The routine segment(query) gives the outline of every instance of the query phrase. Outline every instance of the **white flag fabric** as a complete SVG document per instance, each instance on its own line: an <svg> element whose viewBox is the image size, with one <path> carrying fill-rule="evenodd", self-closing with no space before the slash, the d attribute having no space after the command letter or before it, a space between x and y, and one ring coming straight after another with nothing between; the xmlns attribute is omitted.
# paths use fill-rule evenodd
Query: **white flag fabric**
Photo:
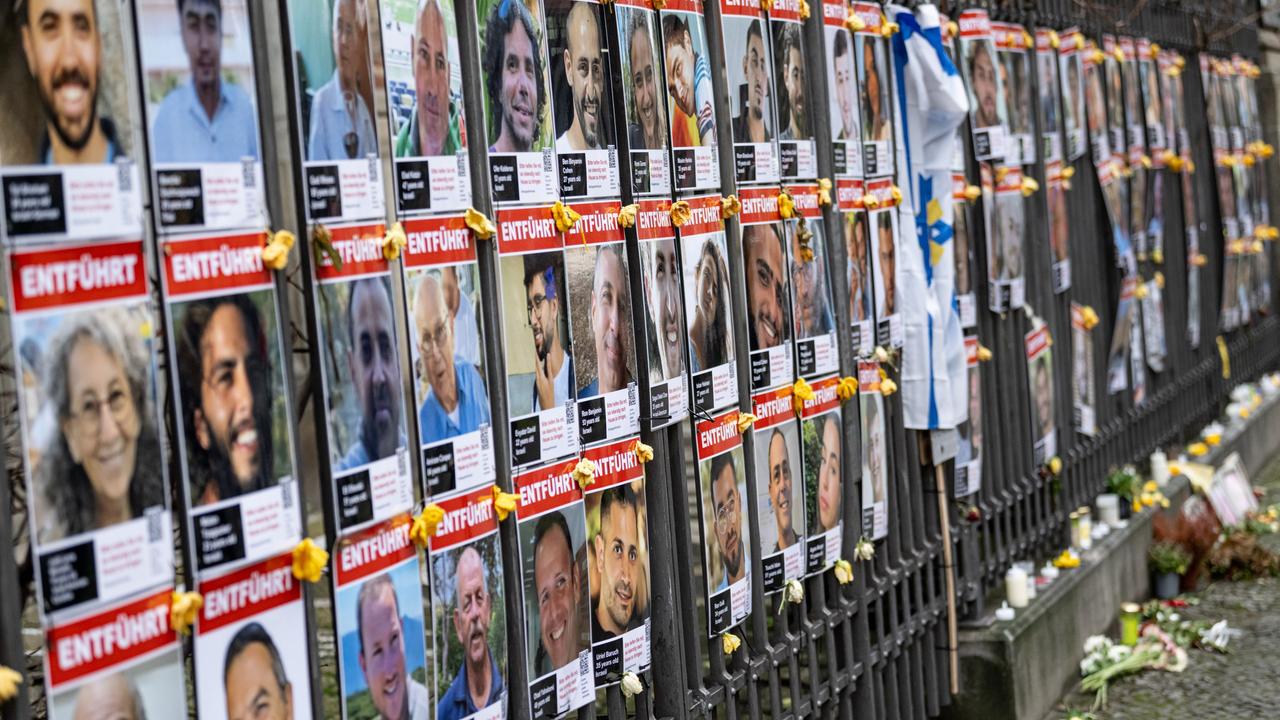
<svg viewBox="0 0 1280 720"><path fill-rule="evenodd" d="M967 388L963 334L954 301L953 218L951 177L957 131L968 111L968 97L959 72L946 53L936 6L922 3L914 13L898 5L888 5L888 15L900 28L892 40L897 116L899 185L905 199L899 210L901 232L897 276L903 319L902 388L907 429L953 429L967 418Z"/></svg>

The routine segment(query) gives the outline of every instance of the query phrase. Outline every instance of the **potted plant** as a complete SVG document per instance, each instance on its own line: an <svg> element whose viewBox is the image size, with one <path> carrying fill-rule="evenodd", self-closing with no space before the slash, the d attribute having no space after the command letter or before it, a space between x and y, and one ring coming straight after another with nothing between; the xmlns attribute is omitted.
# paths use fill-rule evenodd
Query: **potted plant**
<svg viewBox="0 0 1280 720"><path fill-rule="evenodd" d="M1190 554L1176 543L1161 541L1153 544L1148 552L1154 575L1154 595L1160 599L1172 599L1178 595L1181 577L1187 570L1192 559Z"/></svg>
<svg viewBox="0 0 1280 720"><path fill-rule="evenodd" d="M1108 474L1106 483L1109 492L1120 497L1119 506L1120 517L1123 519L1131 516L1131 506L1140 484L1140 480L1136 468L1132 465L1127 464L1119 468L1114 469Z"/></svg>

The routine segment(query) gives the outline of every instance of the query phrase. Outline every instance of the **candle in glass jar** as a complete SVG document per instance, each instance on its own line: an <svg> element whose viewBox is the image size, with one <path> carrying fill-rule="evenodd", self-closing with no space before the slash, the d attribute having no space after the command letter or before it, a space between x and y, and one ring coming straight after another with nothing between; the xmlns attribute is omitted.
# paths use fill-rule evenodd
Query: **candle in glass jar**
<svg viewBox="0 0 1280 720"><path fill-rule="evenodd" d="M1080 517L1078 511L1073 511L1069 514L1070 524L1070 547L1079 548L1081 544L1080 539Z"/></svg>
<svg viewBox="0 0 1280 720"><path fill-rule="evenodd" d="M1092 525L1091 508L1087 506L1078 507L1080 532L1079 547L1083 550L1087 550L1091 548L1092 542Z"/></svg>
<svg viewBox="0 0 1280 720"><path fill-rule="evenodd" d="M1119 496L1115 494L1108 493L1099 495L1096 502L1098 509L1100 522L1114 528L1119 526L1120 521L1119 508Z"/></svg>
<svg viewBox="0 0 1280 720"><path fill-rule="evenodd" d="M1137 603L1122 603L1121 610L1121 644L1132 647L1137 644L1139 629L1140 607Z"/></svg>
<svg viewBox="0 0 1280 720"><path fill-rule="evenodd" d="M1158 449L1150 455L1151 476L1158 486L1162 488L1166 485L1170 477L1169 467L1167 458L1163 450Z"/></svg>
<svg viewBox="0 0 1280 720"><path fill-rule="evenodd" d="M1012 608L1022 608L1027 606L1029 600L1028 595L1027 574L1021 567L1014 565L1007 571L1005 579L1007 602Z"/></svg>

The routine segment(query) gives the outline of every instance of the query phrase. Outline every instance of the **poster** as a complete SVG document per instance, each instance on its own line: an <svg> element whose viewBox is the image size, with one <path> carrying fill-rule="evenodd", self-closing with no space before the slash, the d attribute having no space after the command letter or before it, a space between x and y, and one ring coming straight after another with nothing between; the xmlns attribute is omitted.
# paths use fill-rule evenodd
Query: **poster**
<svg viewBox="0 0 1280 720"><path fill-rule="evenodd" d="M843 498L843 435L841 402L837 391L840 380L836 375L812 383L814 398L803 401L800 416L800 463L803 482L805 525L808 537L805 546L805 574L810 575L820 573L831 567L841 557L844 513Z"/></svg>
<svg viewBox="0 0 1280 720"><path fill-rule="evenodd" d="M1107 365L1107 383L1108 393L1114 395L1130 387L1128 361L1131 339L1131 329L1136 311L1134 300L1136 295L1137 279L1130 277L1123 280L1115 318L1112 340L1109 347Z"/></svg>
<svg viewBox="0 0 1280 720"><path fill-rule="evenodd" d="M995 173L994 202L987 239L988 277L990 284L990 309L995 313L1023 307L1025 298L1024 255L1025 224L1025 199L1022 193L1022 174L1018 168L1000 167Z"/></svg>
<svg viewBox="0 0 1280 720"><path fill-rule="evenodd" d="M199 572L244 561L255 561L292 546L301 535L302 508L294 467L292 427L283 340L271 271L262 262L262 232L248 234L199 236L165 241L160 255L169 329L169 355L178 428L176 450L181 461L191 555Z"/></svg>
<svg viewBox="0 0 1280 720"><path fill-rule="evenodd" d="M1034 444L1034 465L1043 465L1057 454L1056 406L1053 380L1052 339L1047 325L1040 324L1024 336L1024 346L1029 386L1029 392L1032 403L1031 427Z"/></svg>
<svg viewBox="0 0 1280 720"><path fill-rule="evenodd" d="M1105 62L1093 54L1099 49L1091 39L1083 51L1076 54L1073 59L1076 64L1082 65L1082 84L1083 96L1079 103L1084 108L1089 140L1091 160L1098 172L1101 173L1102 167L1110 162L1112 152L1108 121L1106 93ZM1114 212L1108 207L1108 213L1114 216Z"/></svg>
<svg viewBox="0 0 1280 720"><path fill-rule="evenodd" d="M552 202L560 196L556 163L554 127L551 109L551 85L541 1L514 2L510 0L477 0L476 8L481 59L481 76L484 80L484 105L491 187L495 203Z"/></svg>
<svg viewBox="0 0 1280 720"><path fill-rule="evenodd" d="M663 43L664 73L670 119L670 131L675 188L677 192L692 192L714 190L719 187L719 166L713 89L702 3L698 0L669 0L660 13Z"/></svg>
<svg viewBox="0 0 1280 720"><path fill-rule="evenodd" d="M517 524L526 639L528 690L532 716L561 715L593 701L595 696L589 613L591 608L586 525L582 491L573 474L576 458L520 473L513 479L520 496Z"/></svg>
<svg viewBox="0 0 1280 720"><path fill-rule="evenodd" d="M48 717L52 720L76 720L87 716L131 718L161 717L186 703L182 650L178 635L169 627L171 586L70 621L54 624L45 633L44 670Z"/></svg>
<svg viewBox="0 0 1280 720"><path fill-rule="evenodd" d="M1156 279L1145 282L1146 292L1141 301L1146 361L1150 370L1155 373L1161 373L1166 369L1167 349L1165 337L1165 320L1162 289L1163 276L1158 275Z"/></svg>
<svg viewBox="0 0 1280 720"><path fill-rule="evenodd" d="M786 228L778 210L779 188L740 188L742 211L740 215L743 253L743 278L746 286L747 318L750 351L751 389L758 390L792 383L794 379L792 348L789 265L787 247Z"/></svg>
<svg viewBox="0 0 1280 720"><path fill-rule="evenodd" d="M976 160L1000 160L1013 151L1011 138L1006 137L1007 130L1004 84L997 63L994 38L989 17L984 9L967 9L960 14L958 22L960 29L961 70L969 93L970 121L973 137L973 150Z"/></svg>
<svg viewBox="0 0 1280 720"><path fill-rule="evenodd" d="M551 113L553 117L560 196L567 199L615 197L619 196L618 157L612 113L616 108L612 93L613 83L605 81L608 74L606 43L608 22L603 4L598 0L545 0L549 69L552 91Z"/></svg>
<svg viewBox="0 0 1280 720"><path fill-rule="evenodd" d="M173 581L173 544L168 483L157 394L154 327L155 316L150 302L143 242L138 240L46 249L13 250L9 254L9 299L21 438L20 458L25 474L41 616L126 597Z"/></svg>
<svg viewBox="0 0 1280 720"><path fill-rule="evenodd" d="M728 85L735 177L738 183L776 183L780 178L777 122L775 117L774 74L768 24L758 3L741 0L719 0L724 43L725 73Z"/></svg>
<svg viewBox="0 0 1280 720"><path fill-rule="evenodd" d="M262 717L301 720L313 717L308 629L301 582L292 575L292 555L288 552L202 582L197 586L204 600L194 627L195 706L200 719Z"/></svg>
<svg viewBox="0 0 1280 720"><path fill-rule="evenodd" d="M681 264L676 242L676 230L671 220L669 200L650 199L639 201L635 225L641 264L640 272L645 295L643 299L645 352L648 359L649 374L648 383L641 386L641 395L648 398L647 412L650 427L656 429L682 420L689 412L689 387L686 373L685 348L686 308L681 287Z"/></svg>
<svg viewBox="0 0 1280 720"><path fill-rule="evenodd" d="M963 329L975 328L977 320L977 302L974 278L975 259L973 253L973 214L972 203L965 194L969 184L963 172L953 172L952 178L953 222L955 277L954 285L955 293L955 306Z"/></svg>
<svg viewBox="0 0 1280 720"><path fill-rule="evenodd" d="M1147 399L1147 380L1146 365L1144 361L1145 352L1144 329L1141 317L1142 308L1140 302L1131 303L1130 311L1129 334L1129 367L1131 379L1132 400L1135 406L1141 406Z"/></svg>
<svg viewBox="0 0 1280 720"><path fill-rule="evenodd" d="M856 356L870 353L876 344L874 333L873 279L871 273L871 249L868 242L867 217L862 201L864 186L862 179L838 180L837 188L842 230L845 244L847 285L849 289L849 313L852 350Z"/></svg>
<svg viewBox="0 0 1280 720"><path fill-rule="evenodd" d="M1145 261L1150 256L1152 247L1147 233L1149 202L1149 181L1151 174L1146 167L1152 163L1146 149L1144 114L1138 69L1137 50L1134 39L1130 37L1120 37L1117 42L1123 61L1120 66L1123 83L1123 97L1129 181L1129 226L1132 239L1139 261Z"/></svg>
<svg viewBox="0 0 1280 720"><path fill-rule="evenodd" d="M650 665L650 617L652 602L650 587L647 500L644 468L635 451L637 436L585 451L583 456L596 464L596 479L588 488L584 499L587 533L586 555L591 592L591 638L595 687L600 688L616 683L624 672L642 673Z"/></svg>
<svg viewBox="0 0 1280 720"><path fill-rule="evenodd" d="M1059 294L1071 288L1070 221L1066 197L1067 191L1066 182L1063 176L1063 166L1060 160L1046 162L1047 183L1045 196L1047 204L1049 225L1049 239L1054 292Z"/></svg>
<svg viewBox="0 0 1280 720"><path fill-rule="evenodd" d="M752 508L759 528L760 547L754 549L761 556L763 589L766 594L783 590L786 581L802 577L806 571L803 485L800 470L799 425L793 405L792 386L782 387L752 396L752 413L757 417L752 429L754 436L754 455L751 459L754 468L756 505Z"/></svg>
<svg viewBox="0 0 1280 720"><path fill-rule="evenodd" d="M803 21L800 0L778 0L769 11L774 70L774 87L777 94L777 108L779 151L782 180L812 179L817 176L817 152L809 105L809 63L803 38Z"/></svg>
<svg viewBox="0 0 1280 720"><path fill-rule="evenodd" d="M839 361L835 329L835 315L827 269L827 233L817 185L798 185L785 188L794 200L797 218L786 222L789 245L789 270L791 283L797 375L807 377L829 374L838 370ZM808 260L804 259L807 250L813 254Z"/></svg>
<svg viewBox="0 0 1280 720"><path fill-rule="evenodd" d="M1037 103L1041 134L1041 153L1045 162L1064 161L1061 101L1065 97L1059 79L1058 51L1053 47L1052 31L1046 28L1037 28L1035 32L1035 58L1038 96Z"/></svg>
<svg viewBox="0 0 1280 720"><path fill-rule="evenodd" d="M1083 36L1077 28L1072 27L1059 33L1061 39L1058 51L1060 80L1062 91L1062 124L1065 135L1066 147L1066 161L1073 162L1086 153L1086 124L1084 74L1082 63L1083 47Z"/></svg>
<svg viewBox="0 0 1280 720"><path fill-rule="evenodd" d="M693 412L710 412L736 402L738 398L737 371L733 333L738 330L732 316L727 244L718 195L688 198L691 217L679 230L685 308L686 312L689 366Z"/></svg>
<svg viewBox="0 0 1280 720"><path fill-rule="evenodd" d="M155 180L154 211L158 231L257 229L265 222L265 187L259 135L256 80L249 6L245 0L229 0L219 3L141 3L136 12L151 165Z"/></svg>
<svg viewBox="0 0 1280 720"><path fill-rule="evenodd" d="M1209 501L1220 521L1225 526L1243 525L1249 514L1258 510L1259 505L1241 458L1238 453L1233 452L1216 468L1207 494Z"/></svg>
<svg viewBox="0 0 1280 720"><path fill-rule="evenodd" d="M383 255L384 226L380 225L350 225L331 227L333 255L318 254L315 268L322 362L321 370L326 399L327 440L338 528L344 532L373 521L380 521L407 510L413 505L414 497L401 372L401 340L396 325L389 264Z"/></svg>
<svg viewBox="0 0 1280 720"><path fill-rule="evenodd" d="M289 20L295 59L296 93L302 106L296 109L301 119L304 192L307 217L311 222L335 222L382 219L386 211L373 90L373 71L371 60L368 0L334 0L330 2L288 0Z"/></svg>
<svg viewBox="0 0 1280 720"><path fill-rule="evenodd" d="M1091 330L1086 324L1084 307L1073 302L1071 306L1072 355L1073 418L1076 431L1091 438L1097 434L1097 408L1093 338Z"/></svg>
<svg viewBox="0 0 1280 720"><path fill-rule="evenodd" d="M579 224L565 236L565 263L570 312L571 336L576 339L573 358L580 442L586 446L637 433L639 429L639 402L633 322L635 316L630 289L631 276L623 234L618 221L620 202L579 203L575 209L582 214Z"/></svg>
<svg viewBox="0 0 1280 720"><path fill-rule="evenodd" d="M3 199L3 222L0 233L11 244L26 241L135 237L142 235L142 191L137 159L141 153L139 121L128 89L133 70L133 35L126 5L82 1L41 8L30 3L18 3L9 8L0 49L0 65L10 70L0 82L0 125L5 128L0 144L0 195ZM79 32L36 32L39 23L70 24L75 18Z"/></svg>
<svg viewBox="0 0 1280 720"><path fill-rule="evenodd" d="M1107 129L1112 157L1123 164L1128 145L1126 134L1124 98L1122 80L1123 74L1120 58L1125 57L1115 36L1104 33L1102 38L1103 62L1103 69L1105 81L1105 90Z"/></svg>
<svg viewBox="0 0 1280 720"><path fill-rule="evenodd" d="M888 533L888 518L887 509L889 474L889 450L886 437L887 429L883 396L880 390L880 366L876 360L860 360L858 364L862 487L861 496L862 527L864 536L873 541L886 537Z"/></svg>
<svg viewBox="0 0 1280 720"><path fill-rule="evenodd" d="M670 125L668 121L667 98L663 90L667 87L660 48L662 42L660 17L647 0L617 0L615 8L623 82L621 87L632 174L632 195L636 197L670 197L672 185Z"/></svg>
<svg viewBox="0 0 1280 720"><path fill-rule="evenodd" d="M859 113L858 82L852 35L844 26L847 10L844 0L822 0L823 23L827 92L833 168L836 178L861 178L863 174L861 136L861 122Z"/></svg>
<svg viewBox="0 0 1280 720"><path fill-rule="evenodd" d="M503 335L506 360L512 465L518 467L576 453L579 447L576 376L574 370L574 348L570 332L570 305L565 266L564 241L547 207L508 209L497 213L500 292L505 326Z"/></svg>
<svg viewBox="0 0 1280 720"><path fill-rule="evenodd" d="M1031 75L1030 57L1027 52L1031 37L1021 25L993 21L991 28L997 52L998 69L1003 100L1005 126L1009 134L1003 161L1007 166L1029 165L1035 162L1037 144L1032 132L1034 121L1030 87Z"/></svg>
<svg viewBox="0 0 1280 720"><path fill-rule="evenodd" d="M427 719L433 700L428 690L424 640L426 631L418 554L409 536L412 517L403 513L346 538L333 555L334 632L343 718L365 720L398 716L419 720Z"/></svg>
<svg viewBox="0 0 1280 720"><path fill-rule="evenodd" d="M435 671L431 695L437 700L435 717L439 720L498 720L505 717L508 702L507 665L508 618L506 609L502 559L491 487L484 487L438 501L445 514L429 542L428 557L431 579L431 632ZM471 681L474 677L478 694L472 694Z"/></svg>
<svg viewBox="0 0 1280 720"><path fill-rule="evenodd" d="M872 258L871 286L874 299L876 323L876 345L897 348L903 345L904 335L897 291L897 266L899 227L898 199L893 194L895 189L889 177L878 180L868 180L866 186L867 196L875 199L875 205L867 203L866 220L870 242L868 250Z"/></svg>
<svg viewBox="0 0 1280 720"><path fill-rule="evenodd" d="M851 11L864 21L865 27L854 34L854 52L857 70L857 82L863 145L863 171L866 178L885 177L894 175L894 129L890 96L892 86L888 40L882 35L882 24L886 21L881 7L874 3L854 2Z"/></svg>
<svg viewBox="0 0 1280 720"><path fill-rule="evenodd" d="M421 2L414 0L379 0L381 45L388 118L393 158L393 185L397 214L403 216L421 212L459 210L470 205L470 180L456 9L456 0Z"/></svg>
<svg viewBox="0 0 1280 720"><path fill-rule="evenodd" d="M707 632L713 638L729 630L744 620L751 610L750 560L748 543L747 500L744 457L737 409L732 409L720 415L693 421L702 542L704 550L703 573L706 584Z"/></svg>
<svg viewBox="0 0 1280 720"><path fill-rule="evenodd" d="M418 450L421 454L424 497L491 483L496 472L490 399L484 357L483 304L475 238L460 215L405 220L404 226L407 242L402 254L408 332L417 423Z"/></svg>
<svg viewBox="0 0 1280 720"><path fill-rule="evenodd" d="M979 342L977 337L972 335L965 338L966 372L968 395L968 412L966 420L958 426L958 442L955 460L955 497L960 498L971 496L980 490L982 483L983 423L983 406L981 388L981 371L978 358Z"/></svg>

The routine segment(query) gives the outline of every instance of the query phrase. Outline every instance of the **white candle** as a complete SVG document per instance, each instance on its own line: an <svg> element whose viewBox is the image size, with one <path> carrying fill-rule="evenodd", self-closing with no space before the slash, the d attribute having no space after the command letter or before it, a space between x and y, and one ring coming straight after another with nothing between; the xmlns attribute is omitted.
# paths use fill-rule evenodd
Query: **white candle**
<svg viewBox="0 0 1280 720"><path fill-rule="evenodd" d="M1005 578L1006 592L1008 604L1014 608L1022 608L1027 606L1029 600L1028 593L1027 574L1022 568L1015 565L1008 570Z"/></svg>
<svg viewBox="0 0 1280 720"><path fill-rule="evenodd" d="M1097 496L1097 505L1100 522L1111 527L1118 527L1120 519L1119 512L1119 495L1108 493Z"/></svg>
<svg viewBox="0 0 1280 720"><path fill-rule="evenodd" d="M1156 482L1159 487L1163 488L1169 480L1170 476L1168 461L1166 455L1161 449L1158 449L1150 455L1150 462L1152 479Z"/></svg>

